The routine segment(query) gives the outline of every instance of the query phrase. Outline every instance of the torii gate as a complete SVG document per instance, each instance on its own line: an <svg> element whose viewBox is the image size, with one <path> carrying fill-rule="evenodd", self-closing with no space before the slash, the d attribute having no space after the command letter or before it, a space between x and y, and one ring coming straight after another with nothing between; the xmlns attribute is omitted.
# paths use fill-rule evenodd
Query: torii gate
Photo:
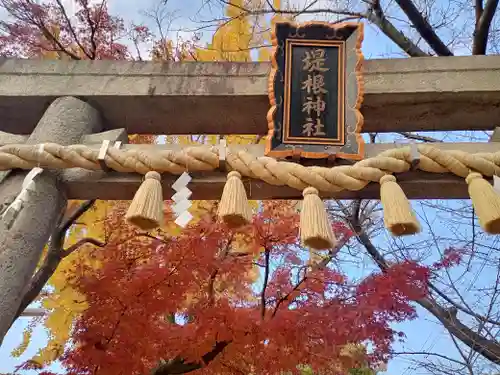
<svg viewBox="0 0 500 375"><path fill-rule="evenodd" d="M238 193L253 199L301 199L310 186L319 189L321 197L380 199L380 184L359 169L355 177L351 162L334 160L342 141L329 148L328 157L310 159L304 150L312 144L314 153L318 153L318 144L306 139L298 146L288 147L284 139L278 139L291 156L292 162L278 162L266 155L272 155L276 144L220 147L183 147L176 145L124 145L119 149L103 146L103 140L126 142L126 134L240 134L277 135L272 116L265 120L270 107L268 94L279 86L286 92L294 81L273 81L282 67L265 63L168 63L100 61L59 61L2 59L0 70L0 170L4 170L0 187L2 214L23 189L24 171L38 166L49 169L40 174L13 212L17 214L1 222L0 233L0 337L4 336L17 309L24 289L33 273L42 250L69 199L88 199L121 200L132 199L147 171L162 172L161 183L154 183L157 194L159 185L165 198L173 194L171 187L178 175L187 170L194 177L189 184L193 199L219 199L228 183L227 171L233 169L249 179L238 185ZM494 130L500 116L500 56L475 56L471 57L438 57L365 61L361 84L364 97L361 113L364 118L363 132L406 132L428 130ZM396 173L399 185L409 199L443 198L448 199L470 198L465 178L474 170L491 179L500 169L499 136L495 132L490 143L442 143L419 147L420 166L411 165L415 149L393 144L365 144L360 165L382 175ZM497 201L484 203L473 197L477 214L490 232L498 233ZM342 41L321 47L340 49L353 43L359 49L360 30L357 25L335 25L336 31L351 27L355 30L330 39ZM278 36L274 42L277 47L287 39L308 37L299 26L293 36ZM494 200L493 189L485 187L483 179L472 176L469 187L478 182L486 196ZM318 48L319 43L297 43L297 53L305 53L301 48ZM290 112L288 122L292 133L293 122L300 112ZM347 68L336 65L339 76L350 67L347 57ZM244 208L236 207L240 212L236 215L248 219ZM349 77L345 76L346 98L349 93ZM313 31L312 39L322 40L321 35ZM301 78L292 67L291 76Z"/></svg>

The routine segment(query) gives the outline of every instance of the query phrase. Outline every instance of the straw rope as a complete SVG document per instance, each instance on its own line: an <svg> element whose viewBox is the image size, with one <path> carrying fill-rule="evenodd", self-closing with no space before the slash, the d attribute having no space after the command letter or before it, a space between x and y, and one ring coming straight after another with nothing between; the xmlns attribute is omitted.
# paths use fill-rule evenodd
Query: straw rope
<svg viewBox="0 0 500 375"><path fill-rule="evenodd" d="M351 166L321 167L306 167L296 163L281 161L268 157L257 157L245 151L232 152L229 147L226 159L226 164L229 170L236 170L243 176L261 180L273 185L290 187L301 190L311 186L323 192L338 192L344 190L357 191L362 189L371 182L379 182L384 175L402 173L411 169L410 146L385 151L374 157L365 159ZM219 167L218 147L202 146L195 146L176 151L169 150L123 149L109 148L105 160L106 165L114 171L145 174L151 170L161 173L180 174L184 171L212 171ZM89 170L101 170L98 158L99 151L84 145L63 146L46 142L41 153L38 145L8 145L0 147L0 170L19 169L30 169L36 166L53 169L83 168ZM457 150L442 150L422 144L417 146L420 154L419 170L435 173L451 173L464 178L473 170L485 176L500 175L500 152L471 154Z"/></svg>

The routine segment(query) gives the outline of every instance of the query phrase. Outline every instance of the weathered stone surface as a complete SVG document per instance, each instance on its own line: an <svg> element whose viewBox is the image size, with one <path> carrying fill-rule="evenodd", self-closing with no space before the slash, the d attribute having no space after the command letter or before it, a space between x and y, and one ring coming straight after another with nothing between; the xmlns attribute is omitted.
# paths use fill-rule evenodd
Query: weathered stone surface
<svg viewBox="0 0 500 375"><path fill-rule="evenodd" d="M27 140L29 137L28 135L24 135L8 133L6 132L0 131L0 146L1 146L9 144L24 144Z"/></svg>
<svg viewBox="0 0 500 375"><path fill-rule="evenodd" d="M269 108L267 93L270 65L266 63L161 63L141 62L16 60L4 59L0 61L0 131L29 134L50 102L59 95L79 96L101 110L106 120L106 129L126 128L128 133L165 134L265 134L267 130L266 114ZM500 122L500 56L467 56L372 60L365 61L365 98L362 110L365 116L364 132L379 132L425 130L478 130L493 129Z"/></svg>
<svg viewBox="0 0 500 375"><path fill-rule="evenodd" d="M29 197L24 206L11 228L7 228L4 222L0 221L0 290L0 343L9 328L17 310L24 290L34 272L44 246L49 238L59 219L64 212L67 202L67 195L63 185L59 183L60 171L45 171L40 175L36 177L36 190L30 193ZM50 105L27 141L28 144L37 144L45 142L53 142L67 145L79 143L84 135L101 130L102 126L101 118L98 111L88 104L78 99L71 97L64 97L56 100ZM0 203L9 203L21 190L21 184L26 174L18 171L11 173L7 179L0 185Z"/></svg>

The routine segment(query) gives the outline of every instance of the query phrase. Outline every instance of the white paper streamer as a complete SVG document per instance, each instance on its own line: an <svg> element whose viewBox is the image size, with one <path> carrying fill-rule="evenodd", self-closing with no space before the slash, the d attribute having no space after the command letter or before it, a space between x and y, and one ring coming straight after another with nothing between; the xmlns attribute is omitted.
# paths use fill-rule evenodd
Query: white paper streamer
<svg viewBox="0 0 500 375"><path fill-rule="evenodd" d="M493 177L493 186L495 191L499 194L500 194L500 177L499 177L495 175Z"/></svg>
<svg viewBox="0 0 500 375"><path fill-rule="evenodd" d="M176 217L175 223L183 228L186 227L193 217L188 210L191 207L192 203L189 199L192 193L187 187L192 178L186 171L173 183L172 188L177 192L171 197L175 203L172 207Z"/></svg>
<svg viewBox="0 0 500 375"><path fill-rule="evenodd" d="M6 208L1 217L4 222L10 227L10 226L16 218L22 209L24 203L28 198L29 192L34 190L35 186L35 177L42 173L44 169L37 167L35 167L27 174L23 181L22 185L22 189L12 203Z"/></svg>

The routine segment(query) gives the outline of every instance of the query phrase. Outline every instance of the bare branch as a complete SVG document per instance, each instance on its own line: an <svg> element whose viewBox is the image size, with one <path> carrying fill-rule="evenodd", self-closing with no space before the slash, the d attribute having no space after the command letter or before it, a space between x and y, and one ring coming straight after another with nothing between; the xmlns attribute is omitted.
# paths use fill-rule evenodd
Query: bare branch
<svg viewBox="0 0 500 375"><path fill-rule="evenodd" d="M429 287L433 290L442 298L456 308L456 309L466 313L472 316L478 320L482 322L488 323L500 326L500 321L496 321L480 315L481 314L474 313L471 309L461 305L453 300L431 283L429 283Z"/></svg>
<svg viewBox="0 0 500 375"><path fill-rule="evenodd" d="M345 9L317 8L311 9L311 4L301 10L279 9L275 9L273 6L269 9L261 8L263 9L249 9L244 6L238 5L229 0L218 0L222 3L228 6L233 7L243 12L248 16L254 16L271 14L284 15L311 14L319 14L317 13L332 14L350 16L358 18L366 18L366 14L360 12L356 12ZM234 18L230 20L239 18L239 16Z"/></svg>
<svg viewBox="0 0 500 375"><path fill-rule="evenodd" d="M377 26L382 32L405 52L412 57L424 57L429 55L421 49L408 38L391 23L386 17L380 5L380 1L374 1L372 8L368 13L366 18L371 22Z"/></svg>
<svg viewBox="0 0 500 375"><path fill-rule="evenodd" d="M414 26L419 33L432 49L440 56L453 56L453 53L449 49L442 41L436 33L434 29L424 17L421 12L417 9L412 0L396 0L396 2L403 11L407 16Z"/></svg>
<svg viewBox="0 0 500 375"><path fill-rule="evenodd" d="M471 364L470 358L467 358L466 354L464 352L460 347L459 342L458 344L457 340L452 333L448 331L449 334L451 339L459 354L464 361L464 366L468 368L470 375L474 375L473 372ZM469 352L472 353L473 353L473 351Z"/></svg>
<svg viewBox="0 0 500 375"><path fill-rule="evenodd" d="M473 36L473 44L472 55L482 55L486 54L489 33L492 21L498 6L499 0L487 0L486 4L476 25ZM477 5L476 7L476 18L477 16Z"/></svg>
<svg viewBox="0 0 500 375"><path fill-rule="evenodd" d="M416 301L419 305L423 307L437 318L449 332L473 350L495 364L500 365L500 343L495 340L490 340L475 332L442 307L428 298L427 297Z"/></svg>
<svg viewBox="0 0 500 375"><path fill-rule="evenodd" d="M305 9L301 11L289 10L279 10L273 11L265 9L251 10L246 10L242 8L249 15L254 15L252 16L259 15L273 14L288 15L293 15L298 13L305 14L310 14L325 13L342 15L355 17L358 18L365 18L366 14L360 12L356 12L350 11L346 9L331 9L327 8L321 9Z"/></svg>
<svg viewBox="0 0 500 375"><path fill-rule="evenodd" d="M41 267L40 267L32 278L28 287L22 298L21 303L17 311L12 323L20 316L23 312L38 296L49 279L53 274L62 259L60 255L60 249L56 246L49 246L49 250Z"/></svg>
<svg viewBox="0 0 500 375"><path fill-rule="evenodd" d="M429 142L434 143L438 142L442 142L444 141L431 137L425 136L412 133L408 132L401 132L397 133L409 139L419 140L425 142Z"/></svg>
<svg viewBox="0 0 500 375"><path fill-rule="evenodd" d="M455 363L459 364L463 366L465 365L463 362L459 361L448 356L437 353L429 352L424 352L420 351L414 352L409 352L404 351L400 352L393 352L390 354L397 355L417 355L434 356L442 358Z"/></svg>
<svg viewBox="0 0 500 375"><path fill-rule="evenodd" d="M293 15L308 14L333 14L347 16L342 21L349 19L359 19L366 18L377 26L382 32L411 57L424 57L430 55L423 51L400 31L385 17L379 1L375 1L371 6L371 8L367 13L355 12L347 9L315 8L311 7L317 2L314 1L303 9L299 10L275 9L273 6L268 9L262 9L254 10L248 9L242 6L235 5L227 0L218 0L229 6L233 6L244 12L248 15L252 16L269 14Z"/></svg>
<svg viewBox="0 0 500 375"><path fill-rule="evenodd" d="M495 364L500 364L500 343L493 339L490 340L478 333L474 331L459 320L456 315L456 310L453 312L442 307L437 302L432 300L428 296L415 301L438 319L448 331L470 348ZM382 255L373 244L369 237L362 230L359 220L359 216L353 214L350 218L350 223L355 230L359 241L365 248L372 258L382 271L387 270L388 264Z"/></svg>

